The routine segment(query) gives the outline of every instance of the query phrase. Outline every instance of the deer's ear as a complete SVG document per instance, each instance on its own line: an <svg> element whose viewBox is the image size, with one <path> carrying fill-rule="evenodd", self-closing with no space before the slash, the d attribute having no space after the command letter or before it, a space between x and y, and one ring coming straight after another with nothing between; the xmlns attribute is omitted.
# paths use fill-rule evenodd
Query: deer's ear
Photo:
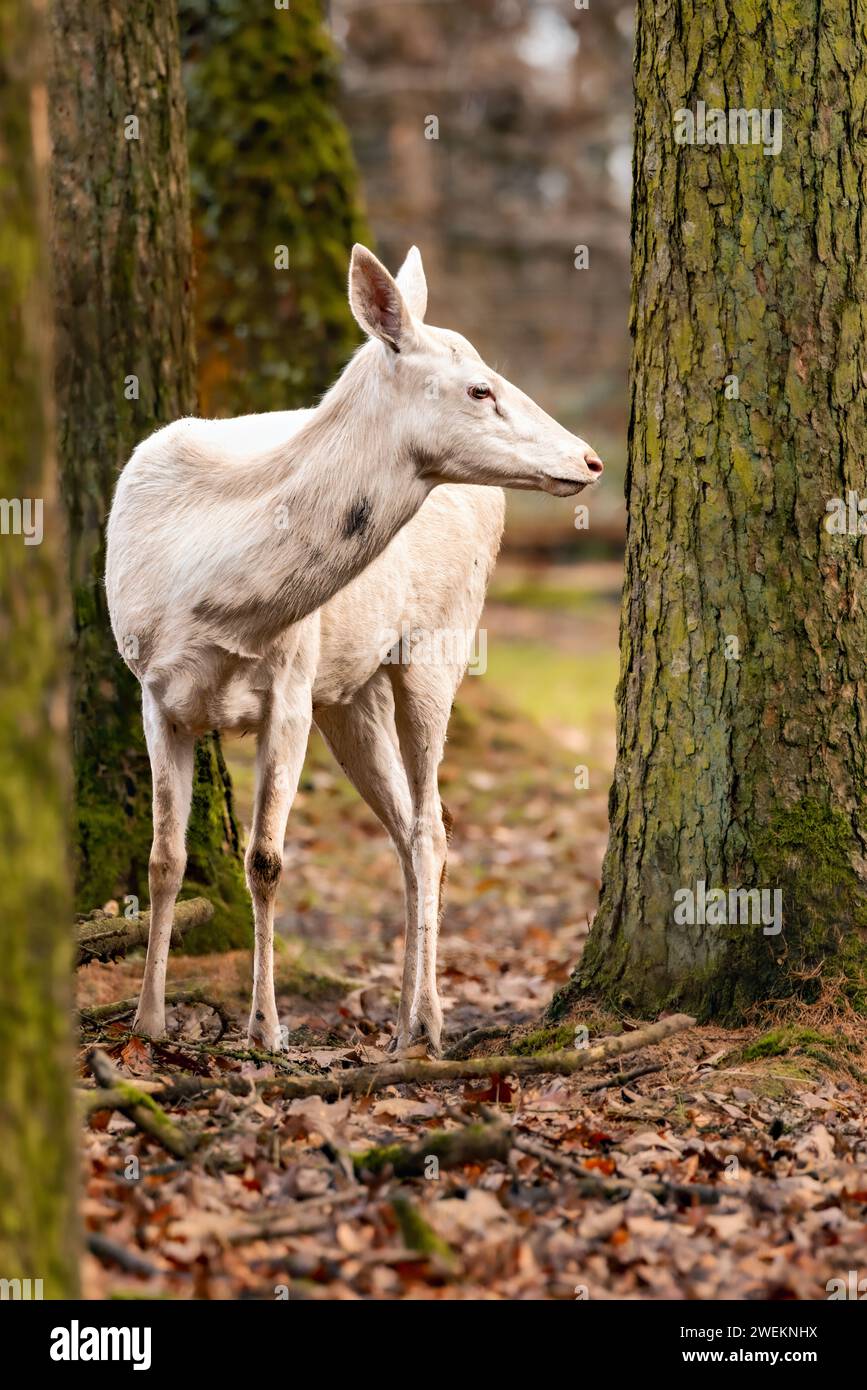
<svg viewBox="0 0 867 1390"><path fill-rule="evenodd" d="M365 333L382 341L394 351L399 352L407 346L412 337L412 315L395 280L375 256L363 246L357 244L353 247L349 275L349 303L355 318Z"/></svg>
<svg viewBox="0 0 867 1390"><path fill-rule="evenodd" d="M412 245L396 277L396 281L412 314L420 321L424 320L427 307L428 292L421 254L416 246Z"/></svg>

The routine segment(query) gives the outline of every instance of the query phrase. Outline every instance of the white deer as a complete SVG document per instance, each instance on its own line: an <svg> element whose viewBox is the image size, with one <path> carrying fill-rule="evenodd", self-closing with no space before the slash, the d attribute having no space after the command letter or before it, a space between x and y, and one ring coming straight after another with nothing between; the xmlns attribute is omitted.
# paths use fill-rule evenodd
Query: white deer
<svg viewBox="0 0 867 1390"><path fill-rule="evenodd" d="M151 925L135 1029L153 1039L165 1034L165 979L174 903L183 878L195 738L208 730L255 730L258 739L255 806L245 865L255 924L254 987L248 1034L251 1043L277 1051L281 1040L273 980L273 918L286 826L314 719L342 766L387 828L402 860L407 901L405 964L394 1049L439 1048L442 1018L436 985L436 945L447 844L437 778L452 700L466 663L461 654L432 665L389 661L396 631L475 630L503 524L502 486L573 495L598 478L603 465L591 449L485 364L460 334L423 325L428 294L419 252L413 247L395 281L370 251L356 245L350 264L349 301L356 319L369 338L316 408L220 420L181 419L141 443L120 476L108 524L106 582L112 626L120 651L142 685L144 728L152 768L154 836L149 865Z"/></svg>

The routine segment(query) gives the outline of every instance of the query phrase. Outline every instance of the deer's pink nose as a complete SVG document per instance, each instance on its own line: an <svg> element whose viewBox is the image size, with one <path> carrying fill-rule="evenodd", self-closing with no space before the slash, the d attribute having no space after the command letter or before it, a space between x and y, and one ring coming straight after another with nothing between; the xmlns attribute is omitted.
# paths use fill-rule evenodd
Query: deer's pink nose
<svg viewBox="0 0 867 1390"><path fill-rule="evenodd" d="M588 469L597 476L602 474L604 466L601 460L595 452L591 450L584 456L584 461Z"/></svg>

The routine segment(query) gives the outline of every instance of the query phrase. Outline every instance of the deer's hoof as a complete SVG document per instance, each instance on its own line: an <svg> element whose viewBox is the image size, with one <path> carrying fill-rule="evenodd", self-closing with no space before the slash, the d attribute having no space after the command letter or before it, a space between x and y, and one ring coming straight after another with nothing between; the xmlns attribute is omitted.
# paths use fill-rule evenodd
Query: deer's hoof
<svg viewBox="0 0 867 1390"><path fill-rule="evenodd" d="M166 1027L164 1014L160 1015L144 1013L137 1013L134 1019L131 1031L135 1034L146 1038L152 1041L158 1041L166 1038Z"/></svg>
<svg viewBox="0 0 867 1390"><path fill-rule="evenodd" d="M250 1048L276 1053L284 1051L285 1047L283 1036L279 1023L268 1024L263 1020L252 1016L248 1028L247 1041Z"/></svg>
<svg viewBox="0 0 867 1390"><path fill-rule="evenodd" d="M439 1040L434 1040L428 1032L426 1026L422 1025L403 1033L398 1033L392 1038L387 1046L387 1052L397 1060L418 1058L436 1060L442 1056Z"/></svg>

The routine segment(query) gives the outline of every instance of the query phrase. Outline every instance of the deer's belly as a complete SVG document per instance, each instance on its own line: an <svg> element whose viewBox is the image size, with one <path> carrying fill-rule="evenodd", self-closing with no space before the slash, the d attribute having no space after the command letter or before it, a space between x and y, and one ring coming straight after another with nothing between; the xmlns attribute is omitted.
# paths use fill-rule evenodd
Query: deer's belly
<svg viewBox="0 0 867 1390"><path fill-rule="evenodd" d="M381 664L391 645L388 633L376 631L344 633L341 643L323 644L313 687L313 707L349 703Z"/></svg>

